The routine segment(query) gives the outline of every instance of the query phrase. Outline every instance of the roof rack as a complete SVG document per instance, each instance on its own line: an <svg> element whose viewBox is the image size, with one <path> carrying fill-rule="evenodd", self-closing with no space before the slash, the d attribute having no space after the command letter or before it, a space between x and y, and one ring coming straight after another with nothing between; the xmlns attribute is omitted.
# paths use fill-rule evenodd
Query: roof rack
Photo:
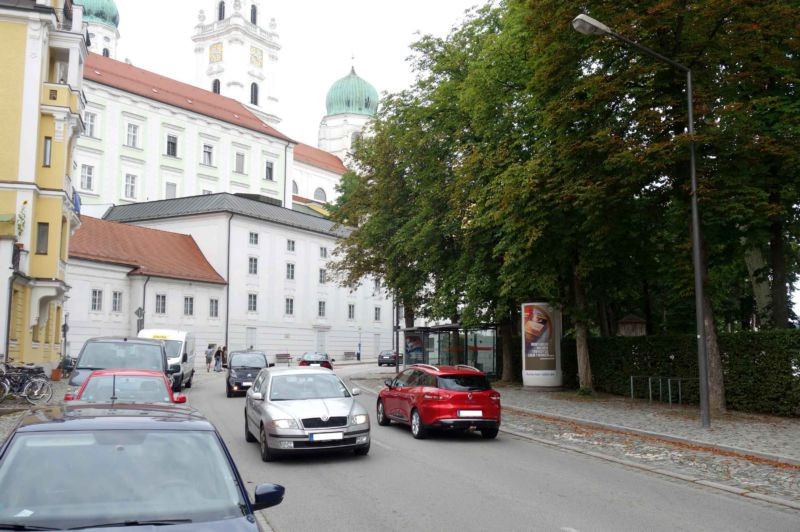
<svg viewBox="0 0 800 532"><path fill-rule="evenodd" d="M477 372L481 372L482 371L473 366L463 364L459 364L454 367L461 368L472 370Z"/></svg>
<svg viewBox="0 0 800 532"><path fill-rule="evenodd" d="M423 367L429 369L433 371L440 372L440 370L438 367L428 364L421 363L417 363L412 365L412 366L419 367Z"/></svg>

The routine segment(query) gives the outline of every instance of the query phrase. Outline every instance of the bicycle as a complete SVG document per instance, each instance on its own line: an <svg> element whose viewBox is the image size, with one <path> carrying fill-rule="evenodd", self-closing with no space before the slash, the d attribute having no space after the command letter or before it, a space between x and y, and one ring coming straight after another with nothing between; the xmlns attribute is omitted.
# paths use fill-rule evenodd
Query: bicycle
<svg viewBox="0 0 800 532"><path fill-rule="evenodd" d="M0 383L0 402L4 401L9 395L15 398L23 398L31 404L40 404L49 402L53 394L52 386L48 379L39 372L31 369L24 369L20 370L16 368L12 369L5 368Z"/></svg>

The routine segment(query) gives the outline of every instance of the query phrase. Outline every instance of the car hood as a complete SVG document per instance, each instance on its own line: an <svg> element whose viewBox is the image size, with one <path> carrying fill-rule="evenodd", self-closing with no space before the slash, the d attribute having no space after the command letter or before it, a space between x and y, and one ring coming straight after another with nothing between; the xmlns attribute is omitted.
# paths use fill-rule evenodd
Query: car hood
<svg viewBox="0 0 800 532"><path fill-rule="evenodd" d="M311 399L270 402L268 412L273 419L279 419L285 416L301 419L308 418L349 416L355 414L365 413L364 409L352 398L331 398L327 399Z"/></svg>

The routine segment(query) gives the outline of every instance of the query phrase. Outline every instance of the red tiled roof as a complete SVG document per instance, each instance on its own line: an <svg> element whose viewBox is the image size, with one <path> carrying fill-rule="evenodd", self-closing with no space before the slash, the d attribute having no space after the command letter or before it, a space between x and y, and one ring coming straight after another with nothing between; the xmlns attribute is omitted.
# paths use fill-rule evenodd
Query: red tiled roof
<svg viewBox="0 0 800 532"><path fill-rule="evenodd" d="M128 64L97 54L89 53L84 68L84 79L89 80L147 98L210 117L268 135L289 142L296 142L265 123L238 101Z"/></svg>
<svg viewBox="0 0 800 532"><path fill-rule="evenodd" d="M191 236L132 225L106 221L82 215L80 228L70 237L69 252L70 258L96 261L132 267L130 275L143 275L221 284L226 284L224 280L209 263Z"/></svg>
<svg viewBox="0 0 800 532"><path fill-rule="evenodd" d="M340 158L335 155L302 143L298 143L294 149L294 160L342 175L348 171Z"/></svg>

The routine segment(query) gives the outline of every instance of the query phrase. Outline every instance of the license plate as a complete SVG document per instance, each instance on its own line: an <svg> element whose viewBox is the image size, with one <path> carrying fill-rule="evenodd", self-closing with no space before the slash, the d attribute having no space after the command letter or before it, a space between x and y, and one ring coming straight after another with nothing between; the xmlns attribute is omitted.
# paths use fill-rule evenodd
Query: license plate
<svg viewBox="0 0 800 532"><path fill-rule="evenodd" d="M325 433L313 434L315 433L310 434L310 441L322 441L343 440L343 433L339 432L337 433Z"/></svg>
<svg viewBox="0 0 800 532"><path fill-rule="evenodd" d="M252 386L252 382L243 382L243 386Z"/></svg>
<svg viewBox="0 0 800 532"><path fill-rule="evenodd" d="M461 417L482 417L482 410L459 410L458 412L458 416Z"/></svg>
<svg viewBox="0 0 800 532"><path fill-rule="evenodd" d="M318 363L313 363L309 365L319 367L322 365Z"/></svg>

